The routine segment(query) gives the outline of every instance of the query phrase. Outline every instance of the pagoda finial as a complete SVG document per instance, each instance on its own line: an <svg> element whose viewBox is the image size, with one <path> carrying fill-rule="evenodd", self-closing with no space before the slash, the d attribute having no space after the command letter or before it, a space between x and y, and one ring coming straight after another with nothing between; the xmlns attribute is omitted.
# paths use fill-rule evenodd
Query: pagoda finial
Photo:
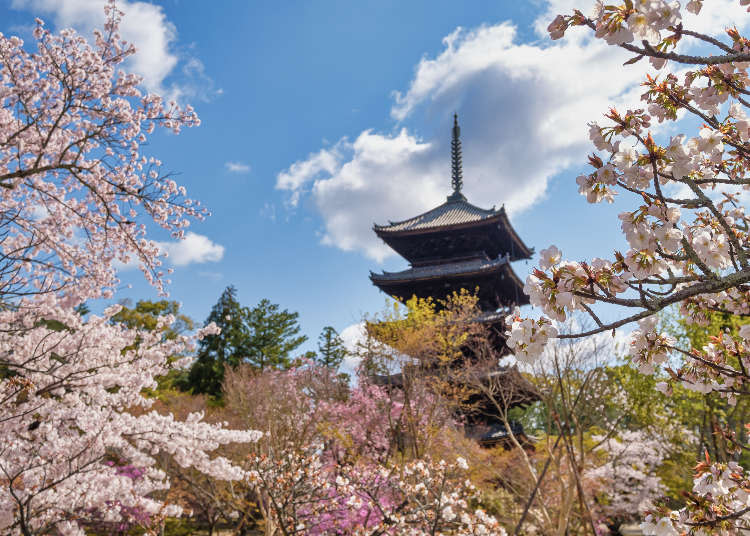
<svg viewBox="0 0 750 536"><path fill-rule="evenodd" d="M452 195L447 199L452 200L465 200L464 196L460 193L463 185L462 174L462 157L460 137L460 129L458 122L457 114L454 112L454 122L452 130L451 155L452 183L453 191Z"/></svg>

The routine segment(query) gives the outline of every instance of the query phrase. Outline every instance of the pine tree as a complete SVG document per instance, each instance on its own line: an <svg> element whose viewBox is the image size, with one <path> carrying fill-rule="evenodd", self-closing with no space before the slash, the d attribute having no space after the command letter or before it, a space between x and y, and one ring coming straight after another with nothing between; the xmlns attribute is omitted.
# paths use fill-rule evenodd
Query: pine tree
<svg viewBox="0 0 750 536"><path fill-rule="evenodd" d="M246 361L257 368L262 369L270 367L279 368L287 368L292 364L291 352L297 348L307 340L307 336L299 335L298 313L280 309L280 305L271 303L268 299L262 299L256 307L245 310L245 323L248 335Z"/></svg>
<svg viewBox="0 0 750 536"><path fill-rule="evenodd" d="M327 326L323 328L318 340L318 354L315 360L323 366L328 367L334 370L338 369L341 364L348 354L343 341L337 331L332 326Z"/></svg>
<svg viewBox="0 0 750 536"><path fill-rule="evenodd" d="M236 290L234 286L228 286L223 292L207 318L206 324L213 322L221 328L221 333L214 335L210 335L201 340L195 361L190 369L185 387L195 393L204 393L220 398L225 365L236 367L248 353L248 342L249 334L244 320L245 312L238 301L236 295Z"/></svg>
<svg viewBox="0 0 750 536"><path fill-rule="evenodd" d="M206 323L213 322L222 329L220 334L207 336L201 341L195 361L190 370L183 388L194 393L204 393L220 399L225 366L236 367L241 363L247 363L258 369L272 368L286 368L292 365L291 352L307 340L307 336L299 335L298 313L280 309L280 305L271 303L268 299L261 300L257 306L251 309L240 305L236 296L236 289L232 286L228 286L212 309Z"/></svg>

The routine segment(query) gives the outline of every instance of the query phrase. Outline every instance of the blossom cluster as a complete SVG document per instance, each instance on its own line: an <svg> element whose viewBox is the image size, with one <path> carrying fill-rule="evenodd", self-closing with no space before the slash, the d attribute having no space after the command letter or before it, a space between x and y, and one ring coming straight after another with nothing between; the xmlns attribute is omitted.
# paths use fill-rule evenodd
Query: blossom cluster
<svg viewBox="0 0 750 536"><path fill-rule="evenodd" d="M557 334L557 330L551 322L544 318L538 320L534 320L529 318L523 319L520 316L520 312L517 307L513 313L506 318L505 322L509 329L507 333L508 337L507 342L509 347L513 349L517 358L523 361L530 362L540 355L550 338L554 338Z"/></svg>
<svg viewBox="0 0 750 536"><path fill-rule="evenodd" d="M420 447L432 439L435 432L445 426L454 424L454 419L443 401L423 384L413 380L409 387L408 404L403 391L373 384L363 373L358 379L358 385L352 389L346 399L324 401L319 404L319 417L328 429L324 434L328 440L328 454L339 460L354 459L363 457L376 462L386 462L393 451L393 438L408 435L409 441Z"/></svg>
<svg viewBox="0 0 750 536"><path fill-rule="evenodd" d="M706 318L700 312L712 299L711 308L733 311L748 309L742 285L749 262L745 253L749 220L740 201L740 192L748 187L745 143L750 137L744 103L737 96L747 82L747 62L725 62L684 73L682 82L673 74L647 79L643 98L649 110L608 111L606 126L591 122L589 135L598 152L588 159L594 170L577 178L580 193L591 203L613 200L620 192L635 194L639 202L635 209L620 213L621 229L630 249L615 253L611 260L597 258L589 262L566 261L555 246L542 250L539 267L528 277L524 289L530 299L551 320L562 321L573 311L581 311L593 317L600 331L643 319L674 302L690 310L689 316L697 321ZM643 54L656 59L669 55L682 36L663 36L665 30L675 31L681 19L679 3L654 0L613 6L600 4L590 19L578 12L571 16L557 18L550 27L551 36L558 39L569 26L593 26L596 36L616 45L639 39L653 43ZM648 130L653 120L675 119L680 108L707 120L695 137L676 135L659 145ZM673 341L643 327L634 333L634 347L639 365L646 371L664 361ZM510 324L510 346L529 360L541 354L544 338L529 346L530 324L517 320ZM631 316L610 326L602 323L591 308L601 301L636 310ZM729 30L732 42L725 50L750 51L737 31ZM693 12L700 11L700 2L692 2L686 7ZM675 197L674 192L689 192L693 197ZM717 119L723 106L727 111L723 119ZM720 195L715 195L716 188L724 188Z"/></svg>
<svg viewBox="0 0 750 536"><path fill-rule="evenodd" d="M6 477L0 497L0 530L11 533L21 522L39 533L69 517L78 517L95 507L108 523L116 521L125 513L138 509L147 513L163 513L162 504L151 497L154 491L167 488L168 482L163 471L154 468L156 452L167 452L183 467L193 467L221 479L236 480L244 476L239 467L220 457L212 457L208 454L224 443L258 441L260 432L226 430L219 426L203 423L201 414L191 414L185 422L148 410L153 401L143 395L144 389L156 387L154 378L169 371L167 356L182 354L190 341L184 338L163 341L160 331L143 332L109 322L120 306L110 308L101 316L92 316L86 320L73 311L59 308L49 295L32 310L0 312L0 351L4 366L14 374L0 383L0 406L4 416L0 438L0 469ZM111 465L108 460L112 453L138 467L141 473L136 480ZM82 533L80 529L69 528L67 534ZM133 408L142 408L140 415Z"/></svg>
<svg viewBox="0 0 750 536"><path fill-rule="evenodd" d="M649 511L641 527L646 536L677 536L689 530L698 535L715 533L724 534L740 534L750 530L750 475L735 462L721 463L711 463L707 461L698 465L692 492L686 507L678 511L671 511L665 508L654 509Z"/></svg>
<svg viewBox="0 0 750 536"><path fill-rule="evenodd" d="M3 239L3 295L27 295L30 290L57 293L67 298L73 307L88 297L111 297L116 281L113 262L138 261L146 277L162 292L164 283L159 246L147 238L144 216L179 238L192 218L202 218L206 213L198 203L186 197L186 189L160 172L161 161L141 151L156 127L177 131L200 123L192 108L164 102L160 96L142 92L140 77L120 71L123 62L134 53L134 48L122 41L118 32L120 13L109 3L106 33L96 32L94 45L71 29L52 34L39 19L33 33L37 51L27 51L21 38L0 36L0 174Z"/></svg>
<svg viewBox="0 0 750 536"><path fill-rule="evenodd" d="M655 45L662 41L663 32L679 24L682 20L681 5L679 1L659 0L644 0L646 1L628 2L622 5L606 5L601 2L597 3L595 10L591 18L595 27L596 37L603 39L610 45L619 45L637 40L645 40ZM553 39L559 39L563 37L569 26L579 24L584 17L578 12L573 16L558 15L548 27L549 36ZM697 14L702 10L703 0L689 0L685 7L691 13ZM656 63L657 68L661 65Z"/></svg>
<svg viewBox="0 0 750 536"><path fill-rule="evenodd" d="M643 431L623 431L618 437L594 436L592 439L600 443L594 453L605 462L584 472L586 478L601 482L608 498L596 507L604 517L626 519L638 513L653 507L655 501L663 495L665 488L660 479L655 473L665 459L666 454L664 446L660 440L648 437Z"/></svg>
<svg viewBox="0 0 750 536"><path fill-rule="evenodd" d="M264 455L251 455L249 459L248 480L255 488L268 517L267 521L289 534L331 535L344 533L363 536L372 534L425 536L429 534L480 535L504 535L505 531L494 518L482 510L471 507L471 501L478 493L464 475L468 466L462 457L452 464L419 459L399 467L365 463L347 464L327 464L321 456L319 447L311 446L301 453L285 452L275 459Z"/></svg>

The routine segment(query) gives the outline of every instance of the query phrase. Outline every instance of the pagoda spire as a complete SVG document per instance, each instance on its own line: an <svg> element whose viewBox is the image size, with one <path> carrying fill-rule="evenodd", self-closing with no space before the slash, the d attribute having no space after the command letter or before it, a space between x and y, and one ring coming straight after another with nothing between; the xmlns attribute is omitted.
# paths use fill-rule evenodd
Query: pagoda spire
<svg viewBox="0 0 750 536"><path fill-rule="evenodd" d="M463 185L462 174L462 156L460 136L460 128L458 124L457 114L454 113L454 122L452 130L451 155L451 161L452 181L453 192L448 198L449 201L455 201L466 200L461 191Z"/></svg>

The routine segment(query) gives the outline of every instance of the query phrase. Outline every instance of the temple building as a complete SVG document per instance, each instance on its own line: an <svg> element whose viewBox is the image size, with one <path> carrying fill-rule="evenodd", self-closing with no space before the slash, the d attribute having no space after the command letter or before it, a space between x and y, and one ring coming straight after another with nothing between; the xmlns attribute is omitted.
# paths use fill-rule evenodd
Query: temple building
<svg viewBox="0 0 750 536"><path fill-rule="evenodd" d="M388 295L403 303L412 297L442 299L463 289L471 293L476 293L481 314L477 320L487 324L494 335L497 355L502 356L509 352L505 342L503 319L517 305L529 304L528 298L523 292L523 284L511 266L511 262L530 258L533 252L521 239L513 228L503 207L484 209L470 203L462 192L463 182L461 141L457 115L454 115L451 150L452 192L443 204L415 217L385 225L373 225L374 232L395 251L410 263L409 269L397 272L370 273L371 282ZM514 390L514 396L508 399L511 406L525 406L539 399L535 389L514 367L505 367L492 374L494 381L502 382ZM490 412L472 423L473 435L482 444L489 446L502 443L508 432L497 418L493 418ZM391 377L386 383L398 383L397 377ZM520 427L516 432L525 437Z"/></svg>
<svg viewBox="0 0 750 536"><path fill-rule="evenodd" d="M523 284L510 265L514 261L531 258L533 250L526 246L511 225L504 208L483 209L470 203L463 194L462 161L460 134L457 117L454 116L451 150L452 192L444 203L420 215L398 222L391 222L387 225L374 225L373 229L381 239L410 263L409 269L397 272L370 273L370 279L379 289L403 303L412 297L442 299L454 292L464 289L472 293L478 289L478 305L485 321L499 323L515 305L529 304L528 298L523 292Z"/></svg>

